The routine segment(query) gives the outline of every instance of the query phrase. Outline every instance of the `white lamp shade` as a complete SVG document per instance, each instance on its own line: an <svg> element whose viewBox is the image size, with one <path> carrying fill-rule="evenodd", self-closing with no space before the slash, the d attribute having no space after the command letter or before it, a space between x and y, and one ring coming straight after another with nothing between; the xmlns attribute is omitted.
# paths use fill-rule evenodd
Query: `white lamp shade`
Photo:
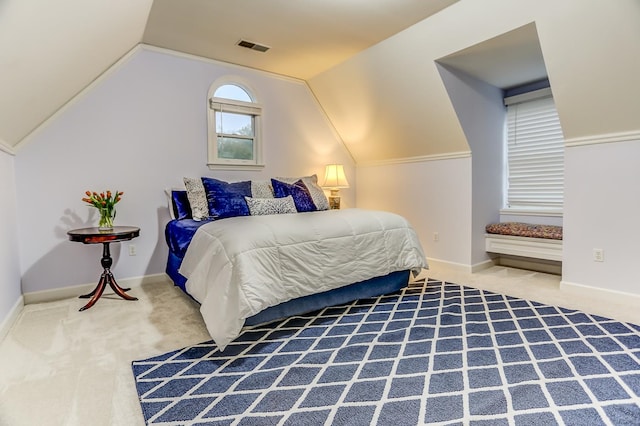
<svg viewBox="0 0 640 426"><path fill-rule="evenodd" d="M322 186L326 188L332 188L336 189L341 188L348 188L349 184L346 178L344 171L343 165L337 164L326 165L325 174L325 178L324 183Z"/></svg>

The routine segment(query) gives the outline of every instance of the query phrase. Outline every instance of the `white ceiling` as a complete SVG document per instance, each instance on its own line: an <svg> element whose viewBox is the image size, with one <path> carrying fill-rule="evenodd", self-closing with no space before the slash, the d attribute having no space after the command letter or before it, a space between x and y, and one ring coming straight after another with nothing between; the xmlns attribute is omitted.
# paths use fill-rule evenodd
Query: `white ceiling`
<svg viewBox="0 0 640 426"><path fill-rule="evenodd" d="M142 41L147 44L259 69L306 80L363 50L427 18L459 0L232 0L154 0ZM268 52L262 53L237 46L237 42L242 39L271 47Z"/></svg>

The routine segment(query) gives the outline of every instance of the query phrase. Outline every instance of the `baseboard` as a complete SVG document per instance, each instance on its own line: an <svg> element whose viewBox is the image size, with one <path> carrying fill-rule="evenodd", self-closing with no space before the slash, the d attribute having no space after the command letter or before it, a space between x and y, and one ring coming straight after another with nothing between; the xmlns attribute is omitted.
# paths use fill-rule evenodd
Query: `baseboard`
<svg viewBox="0 0 640 426"><path fill-rule="evenodd" d="M4 339L15 322L16 321L24 306L24 297L21 295L0 325L0 342L4 340Z"/></svg>
<svg viewBox="0 0 640 426"><path fill-rule="evenodd" d="M581 284L568 282L564 280L560 282L560 290L568 293L577 294L581 296L603 301L614 303L618 303L626 305L640 305L640 294L629 293L616 290L605 289Z"/></svg>
<svg viewBox="0 0 640 426"><path fill-rule="evenodd" d="M474 264L469 265L446 261L438 259L428 258L428 263L436 269L446 269L454 272L473 273L479 272L497 265L530 270L558 275L562 274L562 263L560 262L514 256L502 255Z"/></svg>
<svg viewBox="0 0 640 426"><path fill-rule="evenodd" d="M487 269L495 265L494 261L491 259L489 259L482 262L474 264L471 265L471 272L474 273Z"/></svg>
<svg viewBox="0 0 640 426"><path fill-rule="evenodd" d="M24 304L29 304L49 302L71 298L91 292L96 287L97 283L94 283L65 287L54 289L26 293L23 295L24 299ZM146 275L145 276L121 279L117 280L119 285L124 288L134 288L139 287L144 284L159 282L168 280L167 276L164 272L160 274Z"/></svg>
<svg viewBox="0 0 640 426"><path fill-rule="evenodd" d="M433 258L427 258L428 264L433 267L439 269L447 269L456 272L473 273L478 272L491 267L495 265L491 259L490 259L471 265L452 262Z"/></svg>
<svg viewBox="0 0 640 426"><path fill-rule="evenodd" d="M429 265L437 269L446 269L457 272L461 272L472 273L473 265L463 264L432 258L426 258Z"/></svg>

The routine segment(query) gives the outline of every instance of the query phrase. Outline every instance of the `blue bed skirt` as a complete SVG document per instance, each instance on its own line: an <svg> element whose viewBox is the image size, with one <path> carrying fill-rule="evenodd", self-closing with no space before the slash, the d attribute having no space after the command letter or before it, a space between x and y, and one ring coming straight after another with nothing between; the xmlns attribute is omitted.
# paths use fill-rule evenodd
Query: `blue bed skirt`
<svg viewBox="0 0 640 426"><path fill-rule="evenodd" d="M246 320L245 325L255 325L272 321L321 309L325 307L343 304L359 299L374 297L395 292L405 287L409 279L409 271L397 271L381 277L377 277L321 293L306 296L288 301L266 309ZM167 265L166 272L176 285L188 294L185 287L186 278L177 272L182 260L170 250Z"/></svg>
<svg viewBox="0 0 640 426"><path fill-rule="evenodd" d="M381 277L377 277L367 280L321 293L314 294L291 300L266 309L259 313L246 319L245 325L254 325L273 321L279 319L314 311L330 306L334 306L344 304L355 300L379 296L379 295L392 293L403 288L407 285L409 277L409 271L398 271Z"/></svg>
<svg viewBox="0 0 640 426"><path fill-rule="evenodd" d="M171 278L175 285L179 287L186 293L187 293L185 286L187 279L178 272L180 266L183 258L178 257L173 251L169 251L168 259L167 263L166 270L167 275Z"/></svg>

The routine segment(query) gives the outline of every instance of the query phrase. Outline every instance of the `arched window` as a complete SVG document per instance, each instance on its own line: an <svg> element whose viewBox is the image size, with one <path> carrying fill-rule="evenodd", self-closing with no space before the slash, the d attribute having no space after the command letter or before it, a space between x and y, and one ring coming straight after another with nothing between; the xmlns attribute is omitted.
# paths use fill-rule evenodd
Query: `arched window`
<svg viewBox="0 0 640 426"><path fill-rule="evenodd" d="M260 134L260 120L262 109L249 89L243 84L225 81L221 84L214 83L210 90L208 117L208 166L212 169L241 169L263 167Z"/></svg>

